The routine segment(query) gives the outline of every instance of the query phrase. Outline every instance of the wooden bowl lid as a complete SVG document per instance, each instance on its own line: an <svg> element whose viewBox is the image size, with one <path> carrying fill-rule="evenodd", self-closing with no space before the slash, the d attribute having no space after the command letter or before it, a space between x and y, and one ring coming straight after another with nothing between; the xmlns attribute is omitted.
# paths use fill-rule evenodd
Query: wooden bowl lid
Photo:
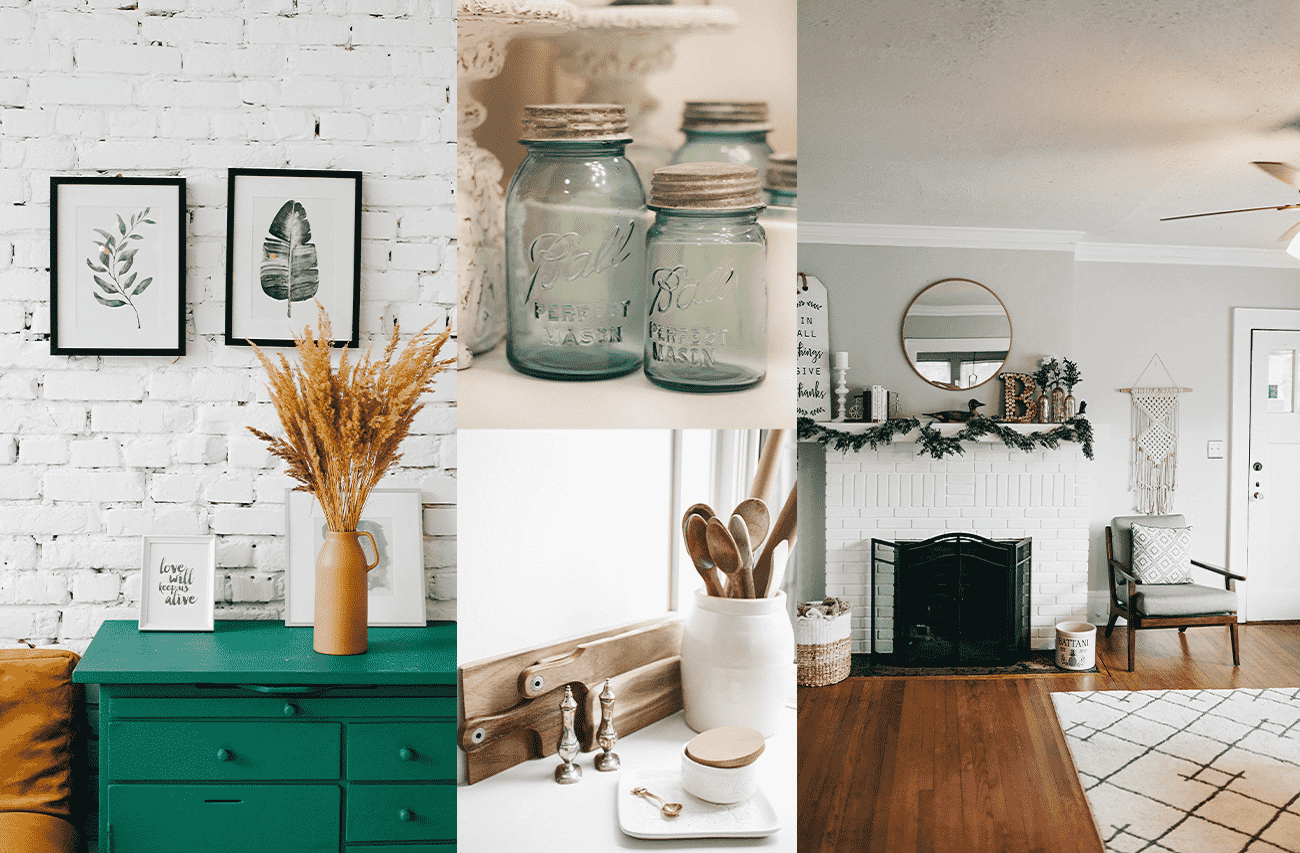
<svg viewBox="0 0 1300 853"><path fill-rule="evenodd" d="M736 726L713 728L697 735L686 744L685 751L688 757L701 765L724 768L742 767L753 763L765 750L765 739L761 733L751 728Z"/></svg>

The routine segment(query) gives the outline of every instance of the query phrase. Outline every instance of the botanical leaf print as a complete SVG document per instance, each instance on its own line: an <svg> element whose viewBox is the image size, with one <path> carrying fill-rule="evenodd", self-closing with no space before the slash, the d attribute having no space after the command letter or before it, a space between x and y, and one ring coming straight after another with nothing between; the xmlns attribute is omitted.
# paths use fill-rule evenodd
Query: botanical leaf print
<svg viewBox="0 0 1300 853"><path fill-rule="evenodd" d="M141 247L135 242L145 239L137 230L144 225L155 225L155 221L147 218L151 208L147 208L124 221L122 214L116 214L116 234L102 229L92 229L102 239L92 240L97 250L94 256L86 258L86 263L92 272L92 277L100 292L92 291L92 295L100 304L110 308L131 307L137 319L137 328L141 328L140 316L133 299L145 291L154 279L149 277L138 280L139 272L133 270L135 258Z"/></svg>
<svg viewBox="0 0 1300 853"><path fill-rule="evenodd" d="M264 241L264 249L260 275L262 289L271 299L286 301L286 315L291 317L292 303L310 299L316 295L319 285L319 273L317 265L317 250L311 241L311 228L303 204L289 199L280 209L269 226L269 234Z"/></svg>

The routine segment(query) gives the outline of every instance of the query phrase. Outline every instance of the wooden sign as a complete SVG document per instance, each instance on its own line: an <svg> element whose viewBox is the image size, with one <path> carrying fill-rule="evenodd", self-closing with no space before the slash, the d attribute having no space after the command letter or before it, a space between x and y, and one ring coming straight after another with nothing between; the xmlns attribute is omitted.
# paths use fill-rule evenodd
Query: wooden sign
<svg viewBox="0 0 1300 853"><path fill-rule="evenodd" d="M827 295L825 287L814 277L800 273L797 293L798 327L797 331L798 417L810 417L815 421L828 422L832 419L831 404L832 377L829 370Z"/></svg>

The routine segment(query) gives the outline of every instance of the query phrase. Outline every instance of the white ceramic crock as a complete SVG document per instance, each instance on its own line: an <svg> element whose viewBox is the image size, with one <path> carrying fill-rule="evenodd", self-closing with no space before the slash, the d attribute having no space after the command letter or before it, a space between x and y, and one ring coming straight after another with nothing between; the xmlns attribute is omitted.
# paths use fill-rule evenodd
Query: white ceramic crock
<svg viewBox="0 0 1300 853"><path fill-rule="evenodd" d="M1088 622L1065 622L1056 625L1057 646L1056 651L1056 663L1059 668L1074 671L1083 671L1092 669L1095 665L1095 645L1096 627Z"/></svg>
<svg viewBox="0 0 1300 853"><path fill-rule="evenodd" d="M685 620L681 651L681 665L685 721L696 733L723 726L744 726L758 730L767 738L777 733L781 711L792 689L795 676L793 629L787 614L784 592L763 599L732 599L709 596L702 590L695 591L694 605Z"/></svg>
<svg viewBox="0 0 1300 853"><path fill-rule="evenodd" d="M699 799L718 804L731 804L745 801L752 797L757 787L759 759L742 767L717 767L705 765L695 761L683 751L681 781L683 789Z"/></svg>

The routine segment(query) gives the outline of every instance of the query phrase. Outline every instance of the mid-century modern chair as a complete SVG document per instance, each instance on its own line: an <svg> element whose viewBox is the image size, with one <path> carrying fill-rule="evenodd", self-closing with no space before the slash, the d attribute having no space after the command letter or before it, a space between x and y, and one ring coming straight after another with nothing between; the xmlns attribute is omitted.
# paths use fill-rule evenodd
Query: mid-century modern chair
<svg viewBox="0 0 1300 853"><path fill-rule="evenodd" d="M1187 524L1184 515L1139 515L1115 517L1106 529L1106 542L1110 597L1110 612L1105 634L1109 638L1119 616L1126 619L1128 634L1128 668L1134 672L1135 632L1140 629L1178 627L1181 634L1188 627L1207 625L1227 625L1230 632L1234 667L1239 665L1236 581L1246 578L1219 567L1195 560L1190 565L1224 576L1224 589L1192 583L1153 584L1140 582L1131 569L1133 523L1155 528L1185 528Z"/></svg>

